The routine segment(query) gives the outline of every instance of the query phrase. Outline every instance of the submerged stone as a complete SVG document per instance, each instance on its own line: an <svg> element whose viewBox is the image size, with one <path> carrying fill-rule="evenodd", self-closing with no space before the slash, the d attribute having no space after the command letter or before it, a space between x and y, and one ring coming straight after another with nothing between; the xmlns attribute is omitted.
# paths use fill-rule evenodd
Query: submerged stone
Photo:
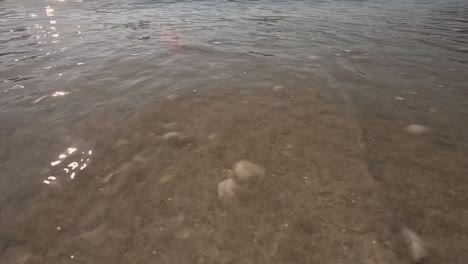
<svg viewBox="0 0 468 264"><path fill-rule="evenodd" d="M262 167L252 162L245 160L241 160L235 164L234 169L235 174L239 180L243 181L256 177L263 177L265 174L265 169Z"/></svg>

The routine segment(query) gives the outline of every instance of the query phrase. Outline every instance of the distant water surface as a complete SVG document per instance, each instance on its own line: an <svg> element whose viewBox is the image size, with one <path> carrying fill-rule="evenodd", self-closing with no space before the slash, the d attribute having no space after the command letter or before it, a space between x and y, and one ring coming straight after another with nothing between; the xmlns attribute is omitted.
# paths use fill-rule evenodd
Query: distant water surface
<svg viewBox="0 0 468 264"><path fill-rule="evenodd" d="M468 263L468 2L463 0L275 1L25 0L0 0L0 263L402 263ZM421 240L423 251L414 250L414 236Z"/></svg>

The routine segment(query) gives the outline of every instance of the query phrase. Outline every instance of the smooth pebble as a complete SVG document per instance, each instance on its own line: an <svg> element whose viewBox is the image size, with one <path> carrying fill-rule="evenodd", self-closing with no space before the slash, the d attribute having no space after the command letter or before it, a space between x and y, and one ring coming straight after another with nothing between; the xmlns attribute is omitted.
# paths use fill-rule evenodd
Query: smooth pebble
<svg viewBox="0 0 468 264"><path fill-rule="evenodd" d="M167 99L170 101L174 101L180 97L176 94L169 94L171 95L167 95L166 98Z"/></svg>
<svg viewBox="0 0 468 264"><path fill-rule="evenodd" d="M188 228L183 228L185 229L180 230L174 234L176 235L175 236L179 239L188 239L191 235L192 231Z"/></svg>
<svg viewBox="0 0 468 264"><path fill-rule="evenodd" d="M416 124L412 124L408 126L407 125L406 130L407 132L414 135L423 135L427 133L428 132L428 128L422 125Z"/></svg>
<svg viewBox="0 0 468 264"><path fill-rule="evenodd" d="M238 184L237 183L234 179L230 178L227 179L219 183L218 186L217 190L218 192L218 197L222 199L229 198L233 198L235 194L235 190L238 188Z"/></svg>
<svg viewBox="0 0 468 264"><path fill-rule="evenodd" d="M254 177L263 177L265 174L265 169L262 167L256 164L246 160L241 160L234 165L234 170L235 174L239 180L244 181L250 179Z"/></svg>
<svg viewBox="0 0 468 264"><path fill-rule="evenodd" d="M406 227L402 229L402 233L405 240L408 245L410 254L412 258L412 260L416 263L421 263L427 256L427 252L426 252L423 240L419 237L417 233L410 229Z"/></svg>
<svg viewBox="0 0 468 264"><path fill-rule="evenodd" d="M279 91L284 89L285 87L281 85L277 85L273 87L274 92L275 91Z"/></svg>
<svg viewBox="0 0 468 264"><path fill-rule="evenodd" d="M173 174L166 174L162 176L159 179L159 183L164 184L170 182L174 180L176 176Z"/></svg>
<svg viewBox="0 0 468 264"><path fill-rule="evenodd" d="M183 139L183 135L181 133L177 132L169 132L165 134L162 137L162 139L167 141L172 140L176 140Z"/></svg>
<svg viewBox="0 0 468 264"><path fill-rule="evenodd" d="M215 134L211 134L208 138L208 140L213 141L215 141L219 139L219 136Z"/></svg>

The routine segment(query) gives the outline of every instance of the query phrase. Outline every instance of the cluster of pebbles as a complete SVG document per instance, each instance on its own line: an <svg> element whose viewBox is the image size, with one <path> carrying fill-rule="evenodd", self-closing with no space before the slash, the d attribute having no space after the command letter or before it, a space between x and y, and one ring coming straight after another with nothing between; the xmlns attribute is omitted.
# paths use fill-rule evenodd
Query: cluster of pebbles
<svg viewBox="0 0 468 264"><path fill-rule="evenodd" d="M225 180L219 183L217 189L219 198L223 199L227 199L234 198L237 190L240 188L240 183L249 181L255 178L261 178L265 176L265 169L261 166L249 161L245 160L241 160L234 165L232 170L229 170L228 179Z"/></svg>

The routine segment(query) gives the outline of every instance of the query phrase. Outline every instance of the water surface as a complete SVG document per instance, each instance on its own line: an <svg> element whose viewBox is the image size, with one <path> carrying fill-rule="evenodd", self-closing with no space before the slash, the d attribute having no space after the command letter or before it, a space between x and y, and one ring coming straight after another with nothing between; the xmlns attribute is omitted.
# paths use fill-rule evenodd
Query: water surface
<svg viewBox="0 0 468 264"><path fill-rule="evenodd" d="M413 230L424 242L426 263L467 263L468 257L468 181L466 177L468 150L467 96L468 70L468 2L461 0L435 1L291 1L169 1L129 0L105 1L73 0L2 0L0 10L0 263L410 263L420 260L410 252L403 230ZM265 175L240 182L233 170L240 160L248 160L265 169ZM231 198L219 198L218 183L233 178L239 185ZM420 131L407 129L419 124Z"/></svg>

